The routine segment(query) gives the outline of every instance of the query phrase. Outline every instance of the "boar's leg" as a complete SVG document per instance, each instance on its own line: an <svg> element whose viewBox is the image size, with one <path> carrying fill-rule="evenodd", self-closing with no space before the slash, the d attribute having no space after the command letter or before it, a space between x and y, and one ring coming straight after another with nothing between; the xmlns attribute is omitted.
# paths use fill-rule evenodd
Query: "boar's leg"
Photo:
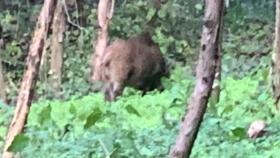
<svg viewBox="0 0 280 158"><path fill-rule="evenodd" d="M111 90L113 85L110 83L105 83L105 85L103 87L103 91L105 98L107 101L111 101L112 100L112 96L111 91L113 90Z"/></svg>
<svg viewBox="0 0 280 158"><path fill-rule="evenodd" d="M118 82L108 82L110 83L106 83L105 88L105 99L108 101L115 101L117 97L121 95L124 87L123 84L122 84Z"/></svg>
<svg viewBox="0 0 280 158"><path fill-rule="evenodd" d="M157 89L160 91L164 90L163 89L163 87L161 83L161 77L160 75L156 75L151 77L150 77L144 80L143 84L142 85L139 89L145 92L147 91L151 91Z"/></svg>

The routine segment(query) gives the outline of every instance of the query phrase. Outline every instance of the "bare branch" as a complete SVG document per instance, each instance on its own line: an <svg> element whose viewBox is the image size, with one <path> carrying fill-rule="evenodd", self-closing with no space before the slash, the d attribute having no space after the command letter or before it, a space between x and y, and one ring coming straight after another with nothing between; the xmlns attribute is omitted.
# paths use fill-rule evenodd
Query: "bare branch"
<svg viewBox="0 0 280 158"><path fill-rule="evenodd" d="M63 4L66 16L67 16L67 22L72 25L76 27L80 30L83 30L83 26L82 28L79 24L77 24L71 21L71 18L69 14L68 8L66 4L65 0L63 0Z"/></svg>

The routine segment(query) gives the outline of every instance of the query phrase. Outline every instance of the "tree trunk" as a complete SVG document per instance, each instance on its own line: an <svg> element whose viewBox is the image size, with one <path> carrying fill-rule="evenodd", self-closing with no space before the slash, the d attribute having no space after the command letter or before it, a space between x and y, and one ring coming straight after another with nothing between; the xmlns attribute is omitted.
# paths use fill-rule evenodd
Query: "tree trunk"
<svg viewBox="0 0 280 158"><path fill-rule="evenodd" d="M225 7L222 7L221 13L223 14L221 17L220 15L220 35L219 39L218 54L218 58L216 63L216 67L215 78L214 83L212 89L213 87L211 98L213 104L217 104L218 103L220 99L221 83L221 76L222 54L222 44L223 40L222 36L223 28L223 20L224 12Z"/></svg>
<svg viewBox="0 0 280 158"><path fill-rule="evenodd" d="M49 63L49 52L50 44L50 40L51 39L47 38L46 37L44 47L42 52L41 63L40 61L39 75L38 79L43 83L47 83L48 80L49 66L50 68Z"/></svg>
<svg viewBox="0 0 280 158"><path fill-rule="evenodd" d="M30 104L31 106L32 97L38 74L38 71L45 42L45 38L48 32L49 26L53 16L53 11L57 0L45 0L39 17L36 26L31 45L30 46L28 55L26 63L26 67L18 96L17 101L16 107L13 118L8 131L5 145L4 149L3 158L13 158L13 153L7 150L13 141L15 136L20 133L23 129L29 109Z"/></svg>
<svg viewBox="0 0 280 158"><path fill-rule="evenodd" d="M107 33L109 23L111 18L112 18L114 6L114 0L102 0L104 1L99 1L98 8L98 13L97 11L98 17L99 28L98 33L95 48L95 52L92 57L91 60L92 73L93 73L92 77L93 81L97 81L101 80L101 60L105 54L105 49L107 45L108 31Z"/></svg>
<svg viewBox="0 0 280 158"><path fill-rule="evenodd" d="M57 96L59 96L59 94L61 86L62 66L63 64L63 42L65 27L65 18L63 6L62 1L59 1L57 4L54 15L52 26L52 34L51 53L51 65L50 69L51 75L51 85L52 89L56 95Z"/></svg>
<svg viewBox="0 0 280 158"><path fill-rule="evenodd" d="M86 26L86 16L84 14L84 4L85 4L84 0L77 0L77 8L79 15L78 19L79 17L79 24L82 26Z"/></svg>
<svg viewBox="0 0 280 158"><path fill-rule="evenodd" d="M0 56L0 100L3 100L1 101L6 102L6 86L4 78L2 66L2 61ZM4 41L1 37L0 40L0 53L3 53ZM1 30L2 32L1 28L2 29L0 25L0 37L1 35Z"/></svg>
<svg viewBox="0 0 280 158"><path fill-rule="evenodd" d="M211 93L213 83L215 76L216 63L218 59L218 54L220 27L221 16L223 16L222 12L223 4L223 0L205 0L205 6L204 21L202 33L201 46L199 59L196 71L197 77L196 85L193 92L189 103L188 110L184 118L178 135L175 144L171 149L170 153L170 157L175 158L181 158L190 157L192 148L205 112L207 107L208 100Z"/></svg>
<svg viewBox="0 0 280 158"><path fill-rule="evenodd" d="M2 67L2 62L0 58L0 100L3 100L1 101L6 102L6 90L5 92L6 88L6 84L5 84L3 72ZM0 51L1 53L1 49L0 47Z"/></svg>
<svg viewBox="0 0 280 158"><path fill-rule="evenodd" d="M275 99L275 103L278 110L279 110L280 106L280 101L279 103L280 97L280 0L276 0L276 16L275 33L274 50L272 56L272 85L273 95Z"/></svg>

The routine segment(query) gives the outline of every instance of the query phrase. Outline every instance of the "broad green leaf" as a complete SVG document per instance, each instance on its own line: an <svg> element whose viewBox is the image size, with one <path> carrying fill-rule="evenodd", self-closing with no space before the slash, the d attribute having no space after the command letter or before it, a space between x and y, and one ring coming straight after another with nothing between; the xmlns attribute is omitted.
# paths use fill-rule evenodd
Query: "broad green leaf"
<svg viewBox="0 0 280 158"><path fill-rule="evenodd" d="M245 128L239 127L232 129L231 131L235 137L240 138L238 139L242 139L246 137L246 132Z"/></svg>
<svg viewBox="0 0 280 158"><path fill-rule="evenodd" d="M86 121L86 124L84 126L85 129L89 128L95 124L101 117L102 115L102 111L98 108L94 109L93 111L88 117Z"/></svg>
<svg viewBox="0 0 280 158"><path fill-rule="evenodd" d="M51 107L49 104L45 107L44 108L39 114L38 121L41 125L42 124L46 123L46 122L51 120L51 114L50 116L51 111Z"/></svg>
<svg viewBox="0 0 280 158"><path fill-rule="evenodd" d="M130 105L126 106L126 109L129 113L137 115L139 117L141 117L141 115L135 108Z"/></svg>
<svg viewBox="0 0 280 158"><path fill-rule="evenodd" d="M26 136L22 134L18 134L14 139L11 145L9 146L8 151L16 152L20 152L27 146L29 142L29 138Z"/></svg>

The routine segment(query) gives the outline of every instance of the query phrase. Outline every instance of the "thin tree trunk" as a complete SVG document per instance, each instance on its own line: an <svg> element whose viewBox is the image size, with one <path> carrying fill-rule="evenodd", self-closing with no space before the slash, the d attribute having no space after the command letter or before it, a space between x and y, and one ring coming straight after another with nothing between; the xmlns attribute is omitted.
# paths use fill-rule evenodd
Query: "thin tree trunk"
<svg viewBox="0 0 280 158"><path fill-rule="evenodd" d="M40 61L39 75L38 79L43 83L47 83L48 78L49 64L49 53L50 43L50 39L48 38L45 39L45 44L42 52L41 63Z"/></svg>
<svg viewBox="0 0 280 158"><path fill-rule="evenodd" d="M4 102L6 102L6 84L5 84L3 72L2 67L2 62L0 58L0 99ZM1 52L1 47L0 49L0 54Z"/></svg>
<svg viewBox="0 0 280 158"><path fill-rule="evenodd" d="M101 60L105 54L105 52L104 52L107 45L108 37L108 28L111 17L112 18L114 6L114 0L101 0L103 1L99 1L97 15L98 13L98 18L99 28L96 42L95 47L95 52L92 56L91 60L91 64L93 76L92 77L93 81L97 81L101 80Z"/></svg>
<svg viewBox="0 0 280 158"><path fill-rule="evenodd" d="M2 61L0 56L0 99L5 102L6 102L6 86L5 82L4 77L2 66ZM0 54L3 53L4 41L1 37L0 40ZM2 32L2 30L1 25L0 28L0 37Z"/></svg>
<svg viewBox="0 0 280 158"><path fill-rule="evenodd" d="M216 69L215 78L214 82L213 87L211 98L213 104L214 104L218 103L220 99L221 83L221 76L222 54L222 49L223 37L222 39L223 25L224 27L223 20L224 12L225 7L222 7L221 13L223 14L221 17L220 15L220 35L219 39L218 54L218 58L216 64Z"/></svg>
<svg viewBox="0 0 280 158"><path fill-rule="evenodd" d="M189 103L188 110L184 118L178 135L175 144L171 149L170 153L170 157L175 158L183 158L190 157L192 148L198 132L201 123L205 112L207 107L208 100L211 93L213 83L215 76L216 63L218 59L219 36L221 20L220 16L222 16L223 0L205 0L205 9L203 29L202 32L201 47L199 59L196 71L197 77L196 85L193 92Z"/></svg>
<svg viewBox="0 0 280 158"><path fill-rule="evenodd" d="M276 16L275 29L275 33L274 50L272 56L272 85L273 95L275 99L275 103L278 110L279 110L280 106L280 101L279 103L280 97L280 0L276 0Z"/></svg>
<svg viewBox="0 0 280 158"><path fill-rule="evenodd" d="M18 96L17 101L15 112L7 134L6 141L3 154L3 158L13 158L13 153L7 150L13 141L16 135L20 133L23 130L28 113L30 104L31 106L32 97L38 74L38 71L45 42L45 38L47 35L50 23L52 19L53 15L54 7L55 9L56 0L45 0L36 26L31 45L30 46L28 55L26 63L26 67Z"/></svg>
<svg viewBox="0 0 280 158"><path fill-rule="evenodd" d="M84 4L85 4L84 0L77 0L76 2L77 4L77 8L79 16L78 19L79 17L79 24L82 26L86 26L86 16L84 14Z"/></svg>
<svg viewBox="0 0 280 158"><path fill-rule="evenodd" d="M65 27L65 18L63 6L62 1L59 1L57 4L54 15L52 27L52 34L51 53L51 65L50 69L51 73L51 85L54 92L58 96L60 91L61 85L63 58L63 42Z"/></svg>

